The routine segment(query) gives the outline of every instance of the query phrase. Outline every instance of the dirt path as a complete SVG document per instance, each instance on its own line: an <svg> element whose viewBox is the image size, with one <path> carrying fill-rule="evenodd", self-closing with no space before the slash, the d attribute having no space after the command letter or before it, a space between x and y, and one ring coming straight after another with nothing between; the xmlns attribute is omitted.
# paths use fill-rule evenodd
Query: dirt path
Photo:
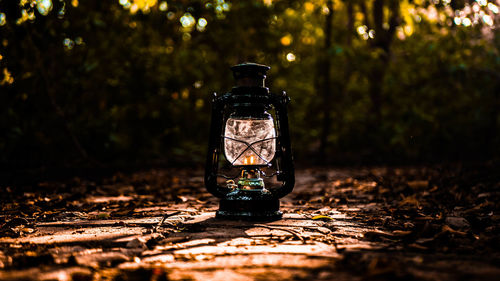
<svg viewBox="0 0 500 281"><path fill-rule="evenodd" d="M481 171L462 167L446 169L410 168L400 169L385 168L369 169L311 169L298 171L296 190L282 201L283 220L257 223L219 220L213 217L218 201L204 190L201 173L184 170L153 170L127 175L119 174L97 183L76 178L68 182L43 182L31 187L2 187L6 196L2 201L0 237L0 280L34 279L39 280L331 280L395 279L452 280L494 280L500 276L499 181L495 169L487 166Z"/></svg>

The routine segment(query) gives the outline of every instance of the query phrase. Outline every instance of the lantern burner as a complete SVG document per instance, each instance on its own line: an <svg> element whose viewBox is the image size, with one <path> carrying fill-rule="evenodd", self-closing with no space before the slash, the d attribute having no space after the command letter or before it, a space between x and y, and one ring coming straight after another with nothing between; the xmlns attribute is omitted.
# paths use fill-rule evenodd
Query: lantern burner
<svg viewBox="0 0 500 281"><path fill-rule="evenodd" d="M263 179L259 176L261 176L261 172L258 168L254 169L247 169L243 168L241 174L241 176L238 181L237 188L243 189L246 190L265 190L265 185Z"/></svg>

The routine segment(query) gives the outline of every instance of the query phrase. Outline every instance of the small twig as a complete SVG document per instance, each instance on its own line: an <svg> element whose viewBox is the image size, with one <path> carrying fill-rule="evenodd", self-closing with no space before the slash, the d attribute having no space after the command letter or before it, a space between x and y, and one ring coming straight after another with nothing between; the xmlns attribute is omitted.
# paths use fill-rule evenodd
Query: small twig
<svg viewBox="0 0 500 281"><path fill-rule="evenodd" d="M303 237L301 236L296 232L295 231L284 228L278 227L273 227L265 225L258 224L254 226L257 227L259 227L266 228L270 230L278 230L282 231L287 232L293 235L293 236L301 241L303 242L301 243L305 243L305 241Z"/></svg>
<svg viewBox="0 0 500 281"><path fill-rule="evenodd" d="M160 222L155 226L157 227L154 227L153 232L154 233L158 232L157 231L162 225L166 219L166 218L177 215L181 213L182 213L182 211L179 211L169 214L164 215Z"/></svg>
<svg viewBox="0 0 500 281"><path fill-rule="evenodd" d="M312 227L302 227L306 230L309 230L314 232L318 232L322 234L322 235L326 235L332 232L330 229L329 232L321 231L320 229Z"/></svg>
<svg viewBox="0 0 500 281"><path fill-rule="evenodd" d="M137 209L140 211L138 212L147 212L164 211L175 211L175 212L179 211L187 213L199 213L200 211L193 209L186 209L170 208L166 208L158 207L158 208L153 210L149 210L150 209L148 208ZM148 209L148 210L141 210L143 209Z"/></svg>

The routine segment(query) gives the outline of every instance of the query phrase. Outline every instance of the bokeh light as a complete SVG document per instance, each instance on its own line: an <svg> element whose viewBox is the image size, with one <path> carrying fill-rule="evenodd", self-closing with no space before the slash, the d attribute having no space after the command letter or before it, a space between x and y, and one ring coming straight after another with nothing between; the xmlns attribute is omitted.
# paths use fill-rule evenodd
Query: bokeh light
<svg viewBox="0 0 500 281"><path fill-rule="evenodd" d="M36 3L38 12L42 15L46 16L52 9L53 5L51 0L37 0Z"/></svg>
<svg viewBox="0 0 500 281"><path fill-rule="evenodd" d="M205 29L208 23L206 19L204 18L199 18L198 21L196 28L198 31L203 32Z"/></svg>
<svg viewBox="0 0 500 281"><path fill-rule="evenodd" d="M493 25L493 18L492 20L491 16L487 15L483 15L482 18L483 22L488 25L491 26Z"/></svg>
<svg viewBox="0 0 500 281"><path fill-rule="evenodd" d="M196 22L196 21L193 16L189 13L185 13L180 19L180 22L184 28L192 28Z"/></svg>
<svg viewBox="0 0 500 281"><path fill-rule="evenodd" d="M82 37L76 37L75 40L74 39L76 45L81 45L83 44L83 40Z"/></svg>
<svg viewBox="0 0 500 281"><path fill-rule="evenodd" d="M63 41L63 45L66 50L70 50L74 48L75 42L69 38L65 38Z"/></svg>
<svg viewBox="0 0 500 281"><path fill-rule="evenodd" d="M288 46L292 43L293 39L292 35L291 34L287 34L281 38L280 41L283 46Z"/></svg>
<svg viewBox="0 0 500 281"><path fill-rule="evenodd" d="M294 54L290 52L290 54L289 52L286 56L287 61L292 62L296 60L296 58L295 54Z"/></svg>
<svg viewBox="0 0 500 281"><path fill-rule="evenodd" d="M466 27L471 25L472 23L472 21L468 18L464 18L463 20L462 18L462 22L461 20L463 26L467 26Z"/></svg>
<svg viewBox="0 0 500 281"><path fill-rule="evenodd" d="M4 13L0 13L0 26L2 26L6 24L6 15Z"/></svg>
<svg viewBox="0 0 500 281"><path fill-rule="evenodd" d="M499 11L498 5L497 7L495 4L491 3L488 4L488 9L494 13L497 14Z"/></svg>
<svg viewBox="0 0 500 281"><path fill-rule="evenodd" d="M168 7L168 5L166 1L162 1L159 6L159 10L162 11L167 11Z"/></svg>

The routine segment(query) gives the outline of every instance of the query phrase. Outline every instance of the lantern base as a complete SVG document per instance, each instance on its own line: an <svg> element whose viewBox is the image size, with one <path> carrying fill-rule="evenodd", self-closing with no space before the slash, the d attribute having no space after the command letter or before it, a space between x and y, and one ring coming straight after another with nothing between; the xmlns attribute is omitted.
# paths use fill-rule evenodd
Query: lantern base
<svg viewBox="0 0 500 281"><path fill-rule="evenodd" d="M260 199L254 199L247 197L246 198L232 199L222 199L220 202L219 209L216 213L216 217L221 219L253 221L270 221L282 219L282 212L278 210L280 204L279 199L268 199L264 200Z"/></svg>

